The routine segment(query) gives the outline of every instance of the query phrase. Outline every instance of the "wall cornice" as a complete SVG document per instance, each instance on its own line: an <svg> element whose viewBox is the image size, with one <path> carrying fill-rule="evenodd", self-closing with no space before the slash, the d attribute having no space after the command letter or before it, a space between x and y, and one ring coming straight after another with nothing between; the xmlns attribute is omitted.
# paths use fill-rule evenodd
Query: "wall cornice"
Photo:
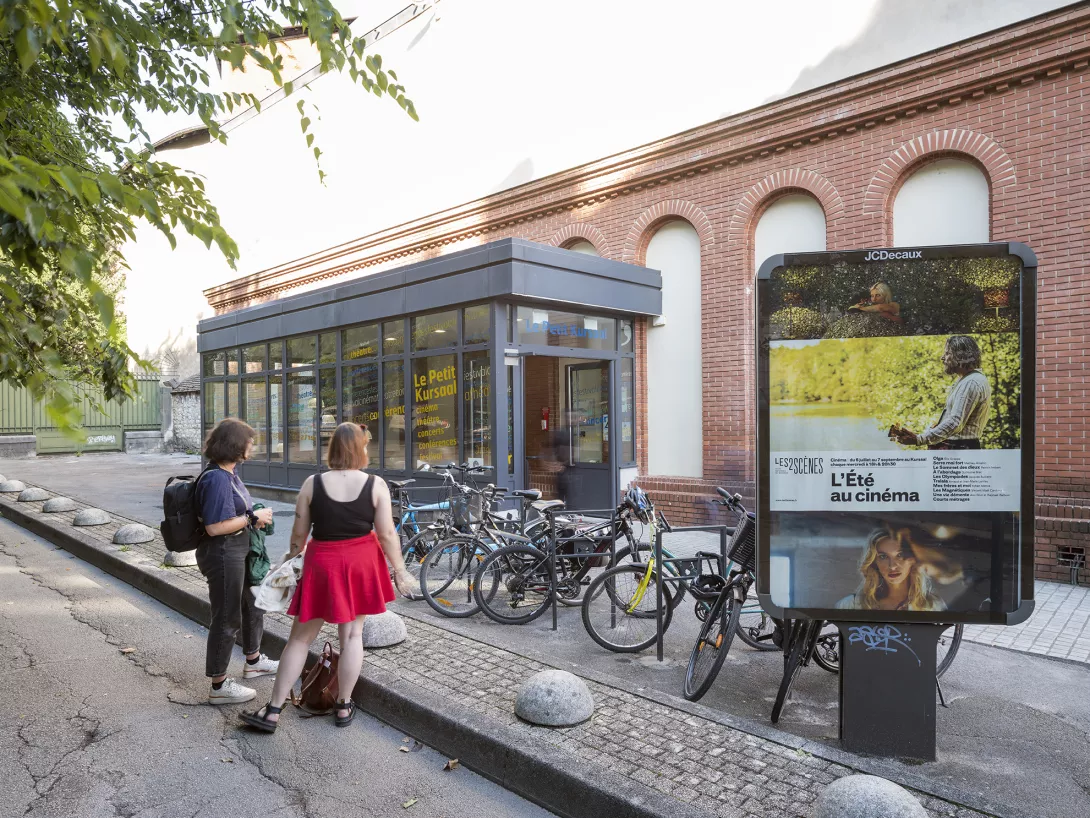
<svg viewBox="0 0 1090 818"><path fill-rule="evenodd" d="M778 101L483 198L435 213L206 290L204 294L219 313L295 289L364 269L411 260L418 255L570 210L577 222L580 209L695 176L784 154L807 146L990 95L1003 94L1017 87L1052 79L1065 72L1082 72L1090 63L1090 3L1049 14Z"/></svg>

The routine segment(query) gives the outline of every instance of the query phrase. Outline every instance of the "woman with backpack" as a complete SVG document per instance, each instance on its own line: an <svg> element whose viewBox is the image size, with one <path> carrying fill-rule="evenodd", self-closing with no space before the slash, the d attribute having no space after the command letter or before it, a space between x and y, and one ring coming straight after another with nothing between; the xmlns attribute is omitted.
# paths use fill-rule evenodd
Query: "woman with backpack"
<svg viewBox="0 0 1090 818"><path fill-rule="evenodd" d="M371 436L364 425L342 422L333 433L328 450L329 471L306 478L298 495L288 560L305 551L303 571L287 613L295 617L269 702L263 709L241 715L245 724L270 733L275 731L283 705L293 685L301 675L310 648L325 622L338 624L340 651L337 675L340 694L335 713L337 727L349 726L356 714L351 695L363 663L363 622L367 615L383 613L396 596L388 568L392 568L398 592L410 598L414 582L406 570L394 524L389 488L381 478L363 472L368 465L367 444Z"/></svg>
<svg viewBox="0 0 1090 818"><path fill-rule="evenodd" d="M246 659L242 677L247 680L277 673L278 663L260 652L264 611L256 607L253 594L249 591L246 561L250 548L249 527L263 528L272 522L272 509L253 510L253 502L236 469L252 452L255 430L236 418L226 418L218 423L209 434L203 451L210 465L198 478L194 492L196 507L204 532L196 551L197 565L208 582L211 614L206 652L206 674L211 681L208 703L216 705L246 702L256 697L256 691L227 677L227 671L237 636L241 629Z"/></svg>

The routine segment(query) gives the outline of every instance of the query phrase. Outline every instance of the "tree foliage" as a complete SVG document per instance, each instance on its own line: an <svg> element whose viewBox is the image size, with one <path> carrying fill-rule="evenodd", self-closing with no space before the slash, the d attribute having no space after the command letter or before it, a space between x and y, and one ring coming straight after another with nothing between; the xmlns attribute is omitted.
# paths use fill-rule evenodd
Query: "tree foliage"
<svg viewBox="0 0 1090 818"><path fill-rule="evenodd" d="M883 426L897 424L918 432L934 423L942 411L953 377L945 374L941 359L946 339L942 336L917 336L912 337L827 340L801 347L774 345L770 351L770 385L772 403L809 403L856 404ZM1020 437L1020 364L1018 335L1012 332L974 336L982 351L981 371L987 376L992 388L991 414L980 441L985 448L1018 448Z"/></svg>
<svg viewBox="0 0 1090 818"><path fill-rule="evenodd" d="M108 400L134 391L130 363L139 359L129 347L116 308L119 277L125 268L118 249L135 236L135 222L143 219L158 228L173 246L179 229L220 250L233 268L239 249L222 226L201 179L157 158L143 123L149 113L197 115L214 140L227 141L216 120L240 107L260 105L253 95L214 91L209 70L214 59L237 68L257 66L288 94L296 90L282 77L283 61L275 42L286 26L301 26L318 54L322 71L344 71L366 91L391 99L415 119L416 112L393 71L384 69L379 55L364 55L364 39L356 36L330 0L147 0L4 0L0 10L0 379L30 388L60 425L75 425L69 379L97 382ZM298 106L307 146L319 157L302 103Z"/></svg>

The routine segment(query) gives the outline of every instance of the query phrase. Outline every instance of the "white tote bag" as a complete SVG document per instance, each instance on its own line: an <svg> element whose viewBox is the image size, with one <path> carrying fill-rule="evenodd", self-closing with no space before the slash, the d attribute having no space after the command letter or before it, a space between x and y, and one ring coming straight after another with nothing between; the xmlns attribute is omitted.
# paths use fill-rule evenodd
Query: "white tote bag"
<svg viewBox="0 0 1090 818"><path fill-rule="evenodd" d="M251 588L254 595L256 607L271 612L286 612L289 606L297 583L302 573L304 559L301 554L291 559L283 562L269 572L260 584Z"/></svg>

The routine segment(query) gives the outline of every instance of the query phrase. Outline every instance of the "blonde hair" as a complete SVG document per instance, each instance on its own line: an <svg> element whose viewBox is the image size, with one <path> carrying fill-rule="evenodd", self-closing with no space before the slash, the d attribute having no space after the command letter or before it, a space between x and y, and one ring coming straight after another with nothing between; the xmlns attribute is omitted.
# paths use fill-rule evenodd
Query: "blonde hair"
<svg viewBox="0 0 1090 818"><path fill-rule="evenodd" d="M893 295L889 286L883 282L878 282L870 287L870 292L872 293L876 292L882 295L886 303L893 303Z"/></svg>
<svg viewBox="0 0 1090 818"><path fill-rule="evenodd" d="M880 601L888 596L889 588L877 565L879 544L885 540L892 540L902 552L910 553L915 564L910 570L908 580L908 593L905 605L907 610L926 611L939 609L939 601L933 592L933 586L913 548L913 531L907 527L894 530L888 526L875 530L871 533L859 565L859 570L863 579L855 594L857 607L863 609L878 609Z"/></svg>

